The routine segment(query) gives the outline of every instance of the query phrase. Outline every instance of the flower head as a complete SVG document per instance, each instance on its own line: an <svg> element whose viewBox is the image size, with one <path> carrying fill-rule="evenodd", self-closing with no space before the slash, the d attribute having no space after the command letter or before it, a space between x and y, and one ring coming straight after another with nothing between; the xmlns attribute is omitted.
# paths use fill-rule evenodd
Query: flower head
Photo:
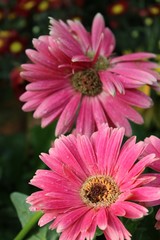
<svg viewBox="0 0 160 240"><path fill-rule="evenodd" d="M146 138L145 141L146 147L144 152L144 156L149 154L154 153L156 156L158 160L151 164L150 167L154 170L160 172L160 139L157 137L152 135L152 136Z"/></svg>
<svg viewBox="0 0 160 240"><path fill-rule="evenodd" d="M149 155L136 162L143 151L145 145L144 142L135 143L135 137L130 138L122 147L122 142L124 135L124 128L114 129L107 127L104 123L101 128L90 137L83 135L76 136L72 134L56 139L53 147L49 150L49 154L41 153L42 160L51 170L38 170L31 181L31 184L41 189L27 198L27 202L31 204L31 211L37 211L42 210L44 214L39 221L39 225L42 226L51 222L50 229L57 229L57 232L62 232L60 240L73 239L71 240L85 239L89 240L93 239L97 226L102 230L107 240L121 240L125 239L129 240L131 236L118 217L124 217L134 219L140 218L147 215L148 209L139 203L157 200L160 196L160 190L155 187L146 186L146 184L153 180L152 175L146 176L143 172L146 166L155 161L154 154Z"/></svg>
<svg viewBox="0 0 160 240"><path fill-rule="evenodd" d="M105 23L101 14L97 14L93 21L91 33L87 32L83 25L78 21L74 21L68 20L67 23L60 21L51 18L50 35L46 36L42 36L33 40L33 44L36 50L29 49L26 52L32 63L22 64L23 70L22 77L30 82L26 88L26 92L21 96L20 100L26 102L23 107L23 111L35 111L33 117L42 119L42 127L46 126L59 117L56 129L56 135L60 135L72 130L75 125L75 133L86 134L90 136L103 123L107 123L111 126L125 128L125 133L128 137L132 132L128 119L138 124L143 124L143 118L133 107L147 108L151 106L152 102L150 98L137 89L145 84L156 85L156 79L160 76L153 69L157 67L156 63L147 61L148 58L154 58L155 54L142 52L140 53L134 53L118 57L113 57L112 53L115 47L115 39L113 34L109 28L105 27Z"/></svg>
<svg viewBox="0 0 160 240"><path fill-rule="evenodd" d="M158 137L154 136L150 136L150 137L145 139L146 147L143 155L145 156L149 154L153 154L154 153L156 155L157 159L158 160L151 164L150 163L149 167L156 171L160 172L160 139ZM156 187L160 188L160 174L158 173L154 173L154 174L156 177L157 178L148 185ZM155 217L157 221L155 225L156 229L160 230L160 209L159 209ZM153 206L160 205L160 198L156 201L154 201L147 204L148 206L152 205Z"/></svg>

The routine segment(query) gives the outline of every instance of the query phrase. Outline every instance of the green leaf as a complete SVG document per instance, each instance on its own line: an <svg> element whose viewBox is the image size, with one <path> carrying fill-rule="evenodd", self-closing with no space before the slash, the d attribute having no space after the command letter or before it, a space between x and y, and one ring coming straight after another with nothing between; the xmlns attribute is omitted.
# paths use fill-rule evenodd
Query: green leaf
<svg viewBox="0 0 160 240"><path fill-rule="evenodd" d="M23 227L29 222L32 217L33 217L34 213L30 212L29 209L29 204L26 203L26 201L27 195L21 193L15 192L11 194L11 200L16 209L18 217L21 223L22 227Z"/></svg>
<svg viewBox="0 0 160 240"><path fill-rule="evenodd" d="M15 192L11 194L11 200L13 203L16 209L18 217L23 227L22 232L30 222L32 225L32 220L34 224L35 223L34 218L34 216L36 220L36 214L29 211L29 204L26 203L26 201L27 195L21 193ZM45 226L40 228L35 228L32 232L31 229L32 226L31 226L26 230L24 235L23 234L19 237L16 239L23 239L23 238L27 233L27 236L29 232L30 234L26 240L46 240L48 239L57 240L59 239L59 235L57 234L55 230L49 230L49 224ZM21 237L22 235L23 237ZM39 216L40 218L40 215ZM38 222L38 219L37 220ZM33 226L34 228L34 225Z"/></svg>
<svg viewBox="0 0 160 240"><path fill-rule="evenodd" d="M29 237L25 240L49 240L47 239L58 240L59 238L59 234L57 234L56 230L50 230L49 228L49 224L45 226L38 229L31 234L33 235Z"/></svg>
<svg viewBox="0 0 160 240"><path fill-rule="evenodd" d="M53 240L58 240L59 238L59 234L55 231L57 230L52 230L48 229L47 233L47 237L46 240L50 239Z"/></svg>
<svg viewBox="0 0 160 240"><path fill-rule="evenodd" d="M36 233L33 233L35 234L25 240L47 240L46 236L48 228L47 227L46 225L45 227L39 228Z"/></svg>
<svg viewBox="0 0 160 240"><path fill-rule="evenodd" d="M97 226L96 232L96 236L101 236L103 234L102 230L100 230Z"/></svg>

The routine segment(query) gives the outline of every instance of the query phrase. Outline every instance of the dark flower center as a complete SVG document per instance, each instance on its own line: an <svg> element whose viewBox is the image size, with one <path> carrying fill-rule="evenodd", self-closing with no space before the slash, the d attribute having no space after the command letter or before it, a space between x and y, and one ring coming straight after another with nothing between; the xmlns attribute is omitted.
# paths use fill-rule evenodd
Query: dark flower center
<svg viewBox="0 0 160 240"><path fill-rule="evenodd" d="M85 203L88 205L97 208L95 207L109 206L116 201L120 193L119 189L117 185L114 180L109 176L102 175L98 175L96 176L92 176L87 179L82 186L80 191L80 195L84 203Z"/></svg>
<svg viewBox="0 0 160 240"><path fill-rule="evenodd" d="M98 74L95 69L88 69L86 70L77 72L73 75L71 79L72 85L74 88L76 90L80 92L85 95L91 96L95 96L102 92L102 83L100 79Z"/></svg>

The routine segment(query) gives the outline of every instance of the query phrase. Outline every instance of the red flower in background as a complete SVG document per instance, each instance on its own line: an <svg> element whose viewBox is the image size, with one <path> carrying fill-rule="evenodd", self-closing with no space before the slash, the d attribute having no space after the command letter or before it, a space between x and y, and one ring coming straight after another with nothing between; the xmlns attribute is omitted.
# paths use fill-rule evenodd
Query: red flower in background
<svg viewBox="0 0 160 240"><path fill-rule="evenodd" d="M37 3L37 0L18 0L16 5L15 6L14 10L16 14L16 15L21 16L26 16L31 13L29 12L32 10L33 10Z"/></svg>
<svg viewBox="0 0 160 240"><path fill-rule="evenodd" d="M3 8L0 8L0 22L3 18L4 20L5 14L5 12Z"/></svg>
<svg viewBox="0 0 160 240"><path fill-rule="evenodd" d="M1 54L7 52L8 50L9 39L13 37L15 35L15 31L6 30L2 30L1 32L0 30L0 52Z"/></svg>
<svg viewBox="0 0 160 240"><path fill-rule="evenodd" d="M10 53L14 55L16 55L22 53L26 47L27 42L27 38L20 36L20 35L17 31L9 30L3 30L5 31L0 31L0 53Z"/></svg>
<svg viewBox="0 0 160 240"><path fill-rule="evenodd" d="M160 4L154 4L156 5L152 5L145 8L140 9L139 12L138 12L141 17L150 17L159 16L160 14Z"/></svg>
<svg viewBox="0 0 160 240"><path fill-rule="evenodd" d="M20 67L16 67L11 71L10 76L10 80L11 86L15 95L16 98L18 99L21 94L25 91L25 81L20 75L21 68Z"/></svg>
<svg viewBox="0 0 160 240"><path fill-rule="evenodd" d="M85 0L75 0L75 4L80 7L83 7L85 3Z"/></svg>

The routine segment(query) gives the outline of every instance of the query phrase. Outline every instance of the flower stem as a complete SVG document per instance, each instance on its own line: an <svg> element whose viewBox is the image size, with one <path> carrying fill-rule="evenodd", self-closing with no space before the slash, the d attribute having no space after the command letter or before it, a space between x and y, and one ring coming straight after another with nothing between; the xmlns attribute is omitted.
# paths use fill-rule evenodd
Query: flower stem
<svg viewBox="0 0 160 240"><path fill-rule="evenodd" d="M20 240L24 239L24 238L35 225L39 219L42 215L42 212L38 212L34 214L29 221L30 222L27 222L25 226L23 228L14 239L15 240Z"/></svg>

